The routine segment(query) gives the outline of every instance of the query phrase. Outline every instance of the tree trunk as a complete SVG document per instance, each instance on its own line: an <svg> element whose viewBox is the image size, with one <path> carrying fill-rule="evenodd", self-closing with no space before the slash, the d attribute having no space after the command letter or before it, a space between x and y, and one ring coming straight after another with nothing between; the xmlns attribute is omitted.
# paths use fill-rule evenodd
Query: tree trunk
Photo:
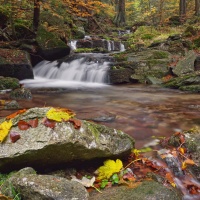
<svg viewBox="0 0 200 200"><path fill-rule="evenodd" d="M179 15L181 20L185 20L184 19L186 16L186 0L180 0L179 7Z"/></svg>
<svg viewBox="0 0 200 200"><path fill-rule="evenodd" d="M200 16L200 0L195 0L195 14L196 16Z"/></svg>
<svg viewBox="0 0 200 200"><path fill-rule="evenodd" d="M115 0L116 6L116 12L117 12L115 17L114 19L114 23L118 26L124 26L126 21L125 12L125 0Z"/></svg>
<svg viewBox="0 0 200 200"><path fill-rule="evenodd" d="M33 24L33 31L36 33L38 29L39 24L40 10L40 0L34 0L34 9Z"/></svg>

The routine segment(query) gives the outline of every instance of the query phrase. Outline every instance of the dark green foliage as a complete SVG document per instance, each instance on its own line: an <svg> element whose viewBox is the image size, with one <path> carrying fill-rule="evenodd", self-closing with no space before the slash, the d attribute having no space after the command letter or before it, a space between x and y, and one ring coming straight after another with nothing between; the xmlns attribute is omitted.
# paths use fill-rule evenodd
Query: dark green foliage
<svg viewBox="0 0 200 200"><path fill-rule="evenodd" d="M7 77L0 77L0 90L9 89L15 89L20 87L19 80L15 78Z"/></svg>

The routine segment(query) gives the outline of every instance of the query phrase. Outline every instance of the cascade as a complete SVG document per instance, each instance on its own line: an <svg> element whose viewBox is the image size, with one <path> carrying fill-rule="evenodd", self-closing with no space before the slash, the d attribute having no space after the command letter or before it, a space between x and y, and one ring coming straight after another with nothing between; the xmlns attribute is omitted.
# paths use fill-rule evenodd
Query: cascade
<svg viewBox="0 0 200 200"><path fill-rule="evenodd" d="M69 42L69 45L73 51L74 50L78 47L76 47L77 41L77 40L73 40Z"/></svg>
<svg viewBox="0 0 200 200"><path fill-rule="evenodd" d="M102 47L108 50L109 51L125 51L125 49L124 45L120 42L112 41L113 40L97 39L96 37L94 38L90 36L86 36L81 40L71 40L68 45L70 46L72 50L76 50L78 48L91 48ZM89 41L90 45L88 46L87 47Z"/></svg>
<svg viewBox="0 0 200 200"><path fill-rule="evenodd" d="M34 79L30 80L24 80L20 82L28 87L69 87L83 86L92 87L105 86L109 84L109 80L108 71L113 58L112 58L105 54L96 54L75 54L69 57L61 62L55 61L51 62L45 60L37 64L33 69L34 75Z"/></svg>

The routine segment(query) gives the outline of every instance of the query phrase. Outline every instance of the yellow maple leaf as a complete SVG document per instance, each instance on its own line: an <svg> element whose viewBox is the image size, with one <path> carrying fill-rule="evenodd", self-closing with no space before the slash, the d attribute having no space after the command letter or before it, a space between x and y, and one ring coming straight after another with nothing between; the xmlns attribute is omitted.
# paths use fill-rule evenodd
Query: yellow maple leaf
<svg viewBox="0 0 200 200"><path fill-rule="evenodd" d="M63 108L52 108L46 113L46 117L51 120L53 120L59 122L66 121L70 119L70 118L75 116L75 114L70 110Z"/></svg>
<svg viewBox="0 0 200 200"><path fill-rule="evenodd" d="M116 162L113 160L107 160L105 161L103 166L102 166L97 169L98 173L98 178L99 180L108 179L115 173L119 172L122 169L123 165L121 160L117 159Z"/></svg>
<svg viewBox="0 0 200 200"><path fill-rule="evenodd" d="M8 121L4 121L4 122L0 124L0 142L2 143L8 134L10 130L10 129L12 126L12 121L10 120Z"/></svg>

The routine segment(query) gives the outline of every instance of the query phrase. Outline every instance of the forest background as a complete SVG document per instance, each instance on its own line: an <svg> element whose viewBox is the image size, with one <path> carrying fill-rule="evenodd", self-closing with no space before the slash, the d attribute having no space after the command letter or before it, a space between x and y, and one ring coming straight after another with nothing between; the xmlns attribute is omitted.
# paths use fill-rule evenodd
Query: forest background
<svg viewBox="0 0 200 200"><path fill-rule="evenodd" d="M96 24L103 33L109 32L112 26L120 26L131 27L138 22L147 22L151 25L156 26L164 26L168 25L169 21L172 17L179 17L180 22L184 22L188 19L191 19L200 15L200 0L127 0L76 0L72 1L68 0L49 0L51 1L43 0L0 0L0 16L1 20L0 25L0 36L7 40L12 40L16 39L16 29L20 27L28 29L36 34L39 25L47 26L48 22L40 20L40 15L41 11L46 12L55 17L63 19L68 27L68 30L63 32L58 26L54 25L49 31L62 33L66 41L73 37L73 32L76 28L77 21L87 21L87 27L86 31L93 31L92 24ZM6 34L6 29L10 28L12 30L12 34Z"/></svg>

